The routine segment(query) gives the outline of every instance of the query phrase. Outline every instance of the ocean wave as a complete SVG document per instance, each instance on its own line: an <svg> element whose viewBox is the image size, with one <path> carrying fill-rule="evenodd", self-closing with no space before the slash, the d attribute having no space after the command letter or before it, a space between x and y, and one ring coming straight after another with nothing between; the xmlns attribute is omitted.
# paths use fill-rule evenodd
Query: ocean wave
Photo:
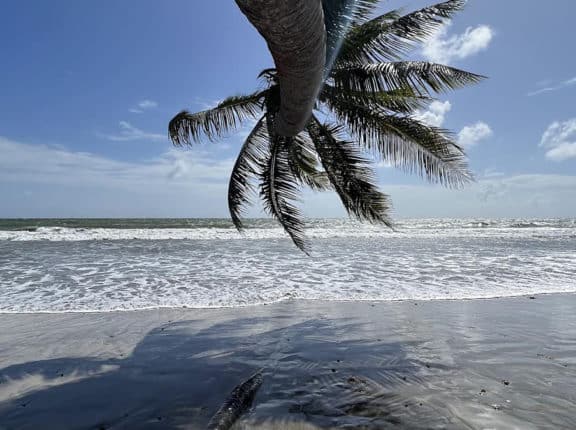
<svg viewBox="0 0 576 430"><path fill-rule="evenodd" d="M313 244L312 257L305 256L277 231L269 232L275 238L266 240L180 241L155 240L7 242L0 247L0 312L86 312L188 307L195 308L232 307L273 303L285 300L423 300L487 298L576 291L576 244L573 239L565 240L553 230L538 229L539 239L525 234L530 229L490 229L498 235L440 236L413 236L389 232L388 236L332 237ZM504 231L513 231L517 236L503 236ZM463 228L461 235L473 230Z"/></svg>
<svg viewBox="0 0 576 430"><path fill-rule="evenodd" d="M565 223L541 223L531 222L517 223L474 221L476 222L431 222L421 221L409 223L405 222L399 223L393 230L382 226L367 224L322 221L322 223L310 223L305 233L313 239L348 237L364 238L369 237L459 237L534 237L541 236L542 230L547 230L545 235L560 237L574 235L575 228L571 228ZM0 241L115 241L138 240L258 240L287 238L285 232L278 225L267 223L262 226L249 228L240 233L232 227L158 228L101 228L38 227L21 230L0 230Z"/></svg>

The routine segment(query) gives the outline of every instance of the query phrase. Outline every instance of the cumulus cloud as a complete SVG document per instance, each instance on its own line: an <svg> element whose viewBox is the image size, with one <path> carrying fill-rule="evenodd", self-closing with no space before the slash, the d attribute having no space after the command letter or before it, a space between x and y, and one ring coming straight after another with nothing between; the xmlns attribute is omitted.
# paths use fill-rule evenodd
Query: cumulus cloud
<svg viewBox="0 0 576 430"><path fill-rule="evenodd" d="M560 162L572 158L576 158L576 117L567 121L563 122L556 121L550 125L543 135L539 146L547 149L546 156L549 160Z"/></svg>
<svg viewBox="0 0 576 430"><path fill-rule="evenodd" d="M446 114L451 110L452 106L449 101L440 102L442 101L433 101L430 105L426 111L420 111L414 116L419 120L431 126L440 127L444 124Z"/></svg>
<svg viewBox="0 0 576 430"><path fill-rule="evenodd" d="M477 144L493 135L493 132L489 125L481 121L480 121L472 125L464 127L458 134L458 144L463 147L467 149L477 145Z"/></svg>
<svg viewBox="0 0 576 430"><path fill-rule="evenodd" d="M142 113L147 110L153 109L157 107L158 107L158 103L155 101L146 99L141 101L131 108L128 110L132 113Z"/></svg>
<svg viewBox="0 0 576 430"><path fill-rule="evenodd" d="M466 126L458 133L458 143L465 148L468 149L476 145L482 141L492 136L493 132L489 125L481 121L480 121L472 125ZM449 101L433 101L426 111L419 111L416 113L415 118L431 126L438 127L443 127L446 117L452 106Z"/></svg>
<svg viewBox="0 0 576 430"><path fill-rule="evenodd" d="M119 133L111 135L107 134L100 134L100 136L109 140L114 141L122 142L123 141L140 141L145 140L158 141L162 141L167 139L166 135L159 134L146 132L140 129L135 127L127 121L120 121L118 125L119 125Z"/></svg>
<svg viewBox="0 0 576 430"><path fill-rule="evenodd" d="M478 53L488 48L494 36L492 28L486 25L482 25L475 27L468 27L464 33L450 36L448 34L449 25L445 25L428 40L424 45L422 53L429 60L433 62L449 64L455 60L462 60Z"/></svg>

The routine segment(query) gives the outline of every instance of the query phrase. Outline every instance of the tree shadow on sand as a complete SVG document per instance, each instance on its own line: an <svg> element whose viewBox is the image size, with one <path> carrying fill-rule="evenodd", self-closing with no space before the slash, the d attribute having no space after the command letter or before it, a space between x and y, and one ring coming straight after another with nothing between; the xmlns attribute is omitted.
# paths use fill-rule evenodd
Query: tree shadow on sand
<svg viewBox="0 0 576 430"><path fill-rule="evenodd" d="M244 422L257 423L271 418L312 423L321 427L348 425L352 428L431 428L433 411L407 395L409 385L423 384L423 363L409 357L406 351L408 344L388 343L378 339L362 339L363 325L344 320L311 319L294 325L279 318L246 318L217 323L202 329L198 321L184 321L166 324L150 331L128 357L101 359L88 357L45 360L11 366L0 370L0 382L5 387L32 378L43 378L39 388L23 396L0 403L0 429L190 429L203 428L234 387L259 369L263 369L264 382L255 399L253 411L243 418Z"/></svg>

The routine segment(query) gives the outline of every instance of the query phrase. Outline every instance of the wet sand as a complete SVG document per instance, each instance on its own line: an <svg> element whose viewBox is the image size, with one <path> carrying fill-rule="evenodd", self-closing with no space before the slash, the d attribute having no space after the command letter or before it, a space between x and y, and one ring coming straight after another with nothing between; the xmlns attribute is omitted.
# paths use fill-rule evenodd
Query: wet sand
<svg viewBox="0 0 576 430"><path fill-rule="evenodd" d="M401 429L576 429L576 295L554 295L508 299L463 301L363 303L308 302L292 301L274 305L236 309L200 310L190 309L84 314L0 315L0 429L203 429L233 388L260 368L264 368L264 381L256 396L253 409L237 423L237 428L283 428L294 422L322 428Z"/></svg>

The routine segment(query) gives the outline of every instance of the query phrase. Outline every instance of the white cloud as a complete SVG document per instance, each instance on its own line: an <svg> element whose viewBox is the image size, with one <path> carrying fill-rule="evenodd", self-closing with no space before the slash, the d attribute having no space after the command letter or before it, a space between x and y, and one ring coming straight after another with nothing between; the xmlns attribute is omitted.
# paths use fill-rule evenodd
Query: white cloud
<svg viewBox="0 0 576 430"><path fill-rule="evenodd" d="M460 217L483 218L509 217L513 218L550 217L572 217L576 210L576 176L558 175L527 174L508 177L503 176L483 179L462 190L449 190L439 186L421 185L404 185L382 184L382 190L390 195L394 206L393 218L408 218L435 217L456 218ZM308 193L305 197L305 213L309 216L322 216L329 217L346 216L335 193Z"/></svg>
<svg viewBox="0 0 576 430"><path fill-rule="evenodd" d="M486 179L489 178L493 178L500 177L504 176L504 173L496 170L497 169L492 168L488 168L484 170L484 171L481 175L481 177Z"/></svg>
<svg viewBox="0 0 576 430"><path fill-rule="evenodd" d="M451 111L452 106L449 101L433 101L426 111L420 111L416 112L415 118L431 126L438 127L443 127L447 113ZM493 133L491 129L486 123L480 121L474 124L465 127L458 133L458 143L465 148L470 148L474 146L484 139L491 137Z"/></svg>
<svg viewBox="0 0 576 430"><path fill-rule="evenodd" d="M120 216L156 216L160 217L183 216L226 216L226 192L228 179L233 163L232 159L216 159L212 153L199 149L184 151L171 148L156 157L147 160L130 162L120 161L92 153L71 151L60 146L28 144L16 142L0 137L0 185L4 202L0 207L0 217L25 216Z"/></svg>
<svg viewBox="0 0 576 430"><path fill-rule="evenodd" d="M456 35L449 36L448 33L449 24L440 28L424 45L422 53L428 60L438 63L450 63L455 60L462 60L487 49L491 42L494 36L492 28L486 25L482 25L475 27L468 27L464 33Z"/></svg>
<svg viewBox="0 0 576 430"><path fill-rule="evenodd" d="M137 104L142 109L149 109L154 108L158 106L158 103L154 101L150 100L144 100Z"/></svg>
<svg viewBox="0 0 576 430"><path fill-rule="evenodd" d="M132 141L145 140L160 141L167 140L167 136L160 134L146 132L142 130L135 127L131 124L126 121L119 121L119 127L120 129L118 134L112 135L100 134L100 136L109 140L114 141Z"/></svg>
<svg viewBox="0 0 576 430"><path fill-rule="evenodd" d="M572 78L551 86L547 86L538 90L531 92L528 93L527 96L534 96L550 92L552 92L571 86L576 85L576 77Z"/></svg>
<svg viewBox="0 0 576 430"><path fill-rule="evenodd" d="M202 110L206 110L211 109L215 107L223 101L225 99L207 99L199 97L195 97L192 101L191 104L199 106Z"/></svg>
<svg viewBox="0 0 576 430"><path fill-rule="evenodd" d="M200 150L183 151L172 148L155 158L139 162L127 162L115 160L91 153L70 151L60 146L26 144L16 142L0 137L0 151L4 156L0 159L0 180L21 181L47 183L89 183L121 185L129 186L156 183L178 182L185 183L195 180L226 181L233 162L232 160L220 160L212 158L210 153Z"/></svg>
<svg viewBox="0 0 576 430"><path fill-rule="evenodd" d="M557 90L561 88L562 87L556 86L554 87L547 87L531 92L527 93L526 95L530 97L538 95L549 92L552 92Z"/></svg>
<svg viewBox="0 0 576 430"><path fill-rule="evenodd" d="M458 134L458 144L467 149L468 149L476 145L482 141L492 136L493 132L489 125L481 121L480 121L472 125L464 127Z"/></svg>
<svg viewBox="0 0 576 430"><path fill-rule="evenodd" d="M565 143L547 152L546 157L554 161L563 161L572 158L576 158L576 143Z"/></svg>
<svg viewBox="0 0 576 430"><path fill-rule="evenodd" d="M158 103L156 101L145 99L147 100L140 101L136 106L129 109L130 113L142 113L146 110L154 109L154 108L158 107Z"/></svg>
<svg viewBox="0 0 576 430"><path fill-rule="evenodd" d="M90 153L72 151L60 146L24 144L0 138L0 183L3 201L0 207L0 217L16 216L98 216L217 217L227 217L226 191L228 179L234 159L216 159L214 153L200 147L189 151L171 149L153 158L137 162L125 162ZM570 216L576 213L576 176L548 175L519 175L511 177L497 177L485 178L461 191L446 190L438 186L383 184L383 191L391 194L397 217L552 217ZM305 193L304 198L305 211L309 216L322 217L344 216L345 213L335 193ZM249 216L259 216L258 207L249 212Z"/></svg>
<svg viewBox="0 0 576 430"><path fill-rule="evenodd" d="M443 125L445 118L446 114L451 110L452 106L449 101L442 102L438 101L433 101L430 105L426 111L419 111L415 116L415 118L431 126L440 127Z"/></svg>
<svg viewBox="0 0 576 430"><path fill-rule="evenodd" d="M572 158L576 158L576 118L574 118L564 122L555 122L550 125L543 135L539 146L548 149L546 156L548 159L559 162Z"/></svg>

